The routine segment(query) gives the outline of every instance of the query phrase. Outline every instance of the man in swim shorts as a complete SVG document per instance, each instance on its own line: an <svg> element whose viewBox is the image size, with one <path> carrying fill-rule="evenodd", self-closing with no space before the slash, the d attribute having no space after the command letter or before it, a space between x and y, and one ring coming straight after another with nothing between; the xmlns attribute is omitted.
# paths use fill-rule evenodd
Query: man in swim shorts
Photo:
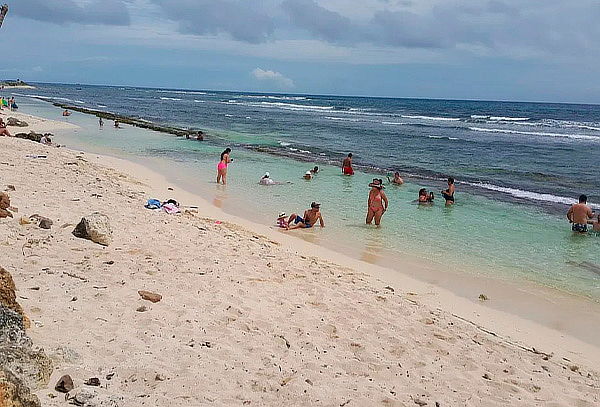
<svg viewBox="0 0 600 407"><path fill-rule="evenodd" d="M354 171L352 167L352 160L353 154L349 153L347 157L343 160L342 167L342 173L345 175L354 175Z"/></svg>
<svg viewBox="0 0 600 407"><path fill-rule="evenodd" d="M303 218L296 214L291 215L288 220L288 224L294 226L288 226L288 230L303 228L312 228L318 221L321 227L325 227L323 218L320 212L320 204L312 201L311 205L311 209L304 212Z"/></svg>
<svg viewBox="0 0 600 407"><path fill-rule="evenodd" d="M588 227L588 223L594 215L592 210L587 205L587 196L582 194L579 198L579 202L571 206L567 213L567 218L572 225L572 231L580 234L587 233Z"/></svg>
<svg viewBox="0 0 600 407"><path fill-rule="evenodd" d="M450 205L454 204L455 200L454 195L455 191L454 178L450 177L447 179L448 189L441 191L441 195L443 196L446 201L446 205Z"/></svg>

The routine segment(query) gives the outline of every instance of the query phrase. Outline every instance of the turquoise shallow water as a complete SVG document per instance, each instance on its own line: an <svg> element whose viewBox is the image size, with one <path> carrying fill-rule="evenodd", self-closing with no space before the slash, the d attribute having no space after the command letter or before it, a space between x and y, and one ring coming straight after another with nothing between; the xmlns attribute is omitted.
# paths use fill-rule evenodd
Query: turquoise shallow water
<svg viewBox="0 0 600 407"><path fill-rule="evenodd" d="M381 230L365 226L366 202L372 175L359 172L353 177L342 177L339 168L320 164L321 172L313 181L304 181L301 176L312 164L239 149L233 151L234 160L229 169L229 185L222 187L214 183L217 161L222 147L128 127L117 131L108 124L100 131L95 117L74 113L68 120L85 128L76 132L64 132L55 140L71 147L133 159L159 170L181 185L200 194L226 211L238 213L260 223L272 224L278 212L303 212L313 200L321 202L327 228L295 232L309 240L351 253L356 257L377 262L379 258L393 264L393 259L416 258L435 263L445 270L479 274L514 281L530 281L600 300L600 275L593 270L593 265L600 266L600 236L574 236L564 218L530 206L495 201L485 197L457 191L457 205L447 208L439 201L432 207L421 207L414 203L420 185L408 183L401 187L388 186L386 190L390 203L389 211L385 214ZM23 112L58 119L60 111L50 105L35 101L22 101ZM277 186L258 186L258 179L268 170L274 180L293 182ZM438 191L444 186L440 183L434 190Z"/></svg>

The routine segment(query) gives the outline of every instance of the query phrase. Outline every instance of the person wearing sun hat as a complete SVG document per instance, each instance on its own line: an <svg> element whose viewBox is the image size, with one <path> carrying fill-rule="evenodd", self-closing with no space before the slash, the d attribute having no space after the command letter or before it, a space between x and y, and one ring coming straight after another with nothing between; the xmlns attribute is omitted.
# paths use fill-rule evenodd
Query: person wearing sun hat
<svg viewBox="0 0 600 407"><path fill-rule="evenodd" d="M278 216L277 220L277 224L280 228L284 228L287 229L289 225L286 219L286 214L285 212L281 212Z"/></svg>
<svg viewBox="0 0 600 407"><path fill-rule="evenodd" d="M368 185L371 189L369 193L368 202L368 210L366 218L366 224L370 225L374 220L376 226L380 226L381 219L383 215L387 209L388 205L388 200L386 195L383 190L385 188L381 179L375 179Z"/></svg>
<svg viewBox="0 0 600 407"><path fill-rule="evenodd" d="M288 230L303 228L311 228L319 222L321 227L325 227L324 221L322 215L320 211L320 203L312 202L310 209L305 211L303 218L296 214L293 214L289 217L288 222L289 225L294 224L293 226L288 226Z"/></svg>

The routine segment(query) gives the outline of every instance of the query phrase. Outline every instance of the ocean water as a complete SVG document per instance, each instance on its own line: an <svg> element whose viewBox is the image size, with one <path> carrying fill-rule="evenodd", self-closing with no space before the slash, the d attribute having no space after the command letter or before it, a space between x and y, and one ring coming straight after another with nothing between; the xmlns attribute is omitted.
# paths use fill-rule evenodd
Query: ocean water
<svg viewBox="0 0 600 407"><path fill-rule="evenodd" d="M581 105L363 98L285 95L39 84L38 90L14 91L24 111L57 119L61 111L45 101L54 100L185 128L202 129L210 135L204 143L130 127L116 130L108 123L99 131L95 117L77 113L67 119L85 128L59 135L59 141L73 147L135 159L167 174L172 179L224 209L265 224L272 223L277 212L303 212L313 200L321 202L327 228L294 232L313 242L351 253L356 257L394 267L394 259L409 258L433 263L443 270L482 274L502 279L531 281L600 300L600 236L573 236L564 216L567 206L581 193L587 193L594 208L600 201L600 106ZM393 170L399 170L408 182L403 187L386 186L390 205L381 229L364 226L369 180ZM430 208L414 204L420 186L439 192L448 174L457 178L457 204L447 209L440 200ZM230 184L223 188L214 184L216 162L225 145L232 147L234 160L229 171ZM354 177L341 176L338 162L351 151L360 170ZM258 186L258 179L267 170L275 180L289 183L271 187ZM300 176L315 164L323 169L313 181L303 181Z"/></svg>

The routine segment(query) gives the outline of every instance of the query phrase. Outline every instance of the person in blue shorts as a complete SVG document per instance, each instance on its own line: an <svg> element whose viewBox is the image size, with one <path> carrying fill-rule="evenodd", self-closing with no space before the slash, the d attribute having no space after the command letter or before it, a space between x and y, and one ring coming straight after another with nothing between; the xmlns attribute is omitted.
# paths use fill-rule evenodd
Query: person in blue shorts
<svg viewBox="0 0 600 407"><path fill-rule="evenodd" d="M323 227L325 226L323 218L320 212L320 204L312 201L310 209L304 212L304 216L302 217L296 214L291 215L288 220L288 230L303 228L310 228L314 226L319 222L320 226Z"/></svg>

